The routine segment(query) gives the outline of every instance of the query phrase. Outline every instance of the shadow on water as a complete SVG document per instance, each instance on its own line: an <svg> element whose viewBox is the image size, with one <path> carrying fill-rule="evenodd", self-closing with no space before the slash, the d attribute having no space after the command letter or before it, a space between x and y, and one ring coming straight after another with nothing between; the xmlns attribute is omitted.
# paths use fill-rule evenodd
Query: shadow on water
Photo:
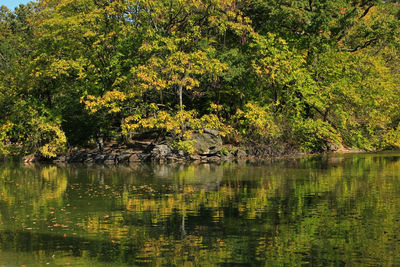
<svg viewBox="0 0 400 267"><path fill-rule="evenodd" d="M116 167L77 165L56 166L52 165L36 165L24 166L14 163L1 163L0 169L0 264L16 265L29 264L33 265L116 266L143 265L179 265L190 262L197 265L246 265L263 266L316 264L341 265L397 265L400 259L400 153L394 152L360 154L326 155L266 162L241 164L228 163L217 165L129 165Z"/></svg>

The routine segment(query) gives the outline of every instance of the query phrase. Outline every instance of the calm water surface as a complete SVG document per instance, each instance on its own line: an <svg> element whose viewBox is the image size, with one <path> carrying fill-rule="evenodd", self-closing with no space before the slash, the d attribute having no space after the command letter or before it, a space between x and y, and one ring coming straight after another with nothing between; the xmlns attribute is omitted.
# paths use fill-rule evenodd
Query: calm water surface
<svg viewBox="0 0 400 267"><path fill-rule="evenodd" d="M180 165L137 165L113 167L89 166L24 165L12 163L0 163L0 266L147 266L161 265L174 266L241 265L245 266L330 265L400 265L400 152L387 153L334 155L282 160L264 164Z"/></svg>

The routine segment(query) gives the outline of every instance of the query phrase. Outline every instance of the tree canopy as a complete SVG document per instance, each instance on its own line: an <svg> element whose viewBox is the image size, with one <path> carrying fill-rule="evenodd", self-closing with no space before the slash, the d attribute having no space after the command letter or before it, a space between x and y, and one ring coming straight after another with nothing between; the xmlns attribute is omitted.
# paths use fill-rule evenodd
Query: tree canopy
<svg viewBox="0 0 400 267"><path fill-rule="evenodd" d="M400 74L397 67L400 60L400 3L396 1L364 0L302 0L296 1L272 0L40 0L9 11L4 5L0 10L0 155L24 154L39 151L43 156L53 157L68 146L86 146L101 132L108 139L127 140L148 131L175 135L173 145L191 152L191 132L207 127L219 130L227 143L273 148L282 151L288 148L311 152L324 151L334 144L369 150L400 147Z"/></svg>

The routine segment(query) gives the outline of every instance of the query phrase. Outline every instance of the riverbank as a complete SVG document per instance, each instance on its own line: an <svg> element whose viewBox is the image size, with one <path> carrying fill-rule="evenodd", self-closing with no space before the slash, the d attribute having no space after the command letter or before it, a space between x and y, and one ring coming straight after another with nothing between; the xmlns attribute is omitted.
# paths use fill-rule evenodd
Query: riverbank
<svg viewBox="0 0 400 267"><path fill-rule="evenodd" d="M255 161L275 158L273 159L314 155L294 150L279 154L272 154L267 151L259 152L262 150L247 149L231 146L223 146L199 153L189 154L185 151L174 148L165 141L158 143L142 141L137 141L127 146L125 145L121 146L115 143L107 143L101 151L97 148L73 148L62 154L54 158L49 159L43 157L39 154L33 154L23 157L23 163L43 162L64 163L103 164L110 165L136 163L144 162L167 163L191 162L194 163L212 163L242 161ZM328 152L333 153L353 153L366 152L362 150L347 148L342 146Z"/></svg>
<svg viewBox="0 0 400 267"><path fill-rule="evenodd" d="M65 153L54 158L49 159L42 157L38 154L33 154L23 157L23 163L40 162L75 163L117 164L123 163L144 162L158 162L162 163L167 162L214 162L240 160L251 158L254 156L249 155L244 149L236 148L231 150L225 149L217 150L204 153L189 154L185 151L174 148L165 142L160 143L144 142L135 142L133 146L129 147L123 146L118 146L114 144L107 144L101 151L97 148L74 148Z"/></svg>

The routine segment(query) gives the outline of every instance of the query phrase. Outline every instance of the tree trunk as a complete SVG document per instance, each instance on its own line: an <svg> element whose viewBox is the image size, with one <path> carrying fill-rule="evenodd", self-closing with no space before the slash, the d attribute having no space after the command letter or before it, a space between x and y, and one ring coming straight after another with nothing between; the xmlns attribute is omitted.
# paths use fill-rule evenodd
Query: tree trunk
<svg viewBox="0 0 400 267"><path fill-rule="evenodd" d="M104 140L102 132L99 129L96 133L95 138L98 149L100 153L102 153L104 149Z"/></svg>
<svg viewBox="0 0 400 267"><path fill-rule="evenodd" d="M179 100L180 117L180 123L181 129L180 138L182 138L184 134L185 126L184 128L184 123L182 118L183 106L183 85L180 84L178 88Z"/></svg>
<svg viewBox="0 0 400 267"><path fill-rule="evenodd" d="M179 99L179 106L181 112L183 109L183 85L180 84L178 89Z"/></svg>

